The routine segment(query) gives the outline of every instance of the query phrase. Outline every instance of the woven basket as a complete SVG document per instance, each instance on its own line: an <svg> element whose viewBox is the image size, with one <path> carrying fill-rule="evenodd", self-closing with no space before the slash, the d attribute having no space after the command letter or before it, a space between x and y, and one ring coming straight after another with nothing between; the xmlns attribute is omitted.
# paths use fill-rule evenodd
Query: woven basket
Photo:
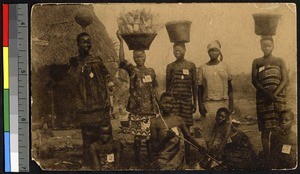
<svg viewBox="0 0 300 174"><path fill-rule="evenodd" d="M280 19L281 15L275 14L260 13L258 14L253 14L253 16L255 24L255 32L257 35L264 36L271 36L276 35L276 31L279 19Z"/></svg>
<svg viewBox="0 0 300 174"><path fill-rule="evenodd" d="M129 50L149 50L150 46L157 34L155 33L149 34L144 33L140 34L121 34L122 37L128 46Z"/></svg>
<svg viewBox="0 0 300 174"><path fill-rule="evenodd" d="M166 25L165 25L169 36L170 42L177 43L186 43L190 42L190 27L192 22L188 21L173 21L166 23Z"/></svg>

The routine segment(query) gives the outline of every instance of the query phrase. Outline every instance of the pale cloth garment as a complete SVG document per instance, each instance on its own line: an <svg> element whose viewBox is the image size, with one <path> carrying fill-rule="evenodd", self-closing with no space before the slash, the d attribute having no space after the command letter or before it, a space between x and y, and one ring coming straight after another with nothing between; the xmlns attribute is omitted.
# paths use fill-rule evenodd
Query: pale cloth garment
<svg viewBox="0 0 300 174"><path fill-rule="evenodd" d="M203 99L205 100L204 105L207 111L206 118L202 118L201 123L201 127L205 141L209 141L215 120L216 113L219 108L224 107L228 108L228 81L232 81L232 76L229 68L224 62L220 62L216 65L210 65L204 64L200 66L197 70L197 85L203 85L204 93Z"/></svg>

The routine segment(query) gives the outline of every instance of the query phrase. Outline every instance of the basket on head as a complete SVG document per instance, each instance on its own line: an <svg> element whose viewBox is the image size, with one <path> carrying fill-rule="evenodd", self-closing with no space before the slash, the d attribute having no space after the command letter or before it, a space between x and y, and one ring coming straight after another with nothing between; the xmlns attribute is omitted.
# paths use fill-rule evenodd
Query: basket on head
<svg viewBox="0 0 300 174"><path fill-rule="evenodd" d="M271 36L276 35L276 31L278 23L279 20L282 15L277 14L259 13L257 14L253 14L253 18L255 23L255 32L257 35L264 36L266 35Z"/></svg>
<svg viewBox="0 0 300 174"><path fill-rule="evenodd" d="M135 33L131 34L121 34L122 37L128 46L129 50L149 50L150 46L152 42L156 36L158 34L154 33L149 34L147 33L142 33L136 34L138 33Z"/></svg>
<svg viewBox="0 0 300 174"><path fill-rule="evenodd" d="M190 42L190 27L192 22L190 21L170 21L172 22L167 22L166 25L165 24L169 36L170 42L177 43L186 43Z"/></svg>
<svg viewBox="0 0 300 174"><path fill-rule="evenodd" d="M93 18L92 14L88 9L82 8L83 9L79 9L75 15L74 17L76 22L81 26L83 30L87 28L86 27L92 23L93 22Z"/></svg>

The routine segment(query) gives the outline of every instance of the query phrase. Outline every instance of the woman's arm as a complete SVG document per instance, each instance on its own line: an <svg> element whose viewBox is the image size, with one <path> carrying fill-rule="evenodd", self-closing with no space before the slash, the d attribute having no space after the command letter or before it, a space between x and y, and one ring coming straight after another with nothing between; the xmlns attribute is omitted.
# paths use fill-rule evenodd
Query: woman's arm
<svg viewBox="0 0 300 174"><path fill-rule="evenodd" d="M157 152L158 154L158 145L159 145L158 141L158 137L157 135L158 133L156 125L156 121L154 118L152 122L151 120L150 129L150 139L153 150L152 152L155 153L151 155L154 156Z"/></svg>
<svg viewBox="0 0 300 174"><path fill-rule="evenodd" d="M234 109L234 102L233 93L233 89L231 81L232 80L228 81L228 93L229 101L229 105L228 109L229 107L229 112L232 113Z"/></svg>
<svg viewBox="0 0 300 174"><path fill-rule="evenodd" d="M203 85L198 85L198 103L199 111L202 116L206 116L207 111L206 110L204 103L204 98L203 100L204 93L204 89Z"/></svg>
<svg viewBox="0 0 300 174"><path fill-rule="evenodd" d="M254 87L258 90L262 92L268 97L272 100L275 100L275 96L274 96L269 92L259 83L258 78L258 70L257 63L258 65L257 61L258 61L257 59L253 61L252 66L252 83Z"/></svg>
<svg viewBox="0 0 300 174"><path fill-rule="evenodd" d="M169 92L170 92L171 82L171 68L169 64L166 69L166 91Z"/></svg>
<svg viewBox="0 0 300 174"><path fill-rule="evenodd" d="M123 40L120 34L120 31L116 31L118 32L116 33L120 43L119 54L119 59L120 63L124 62L125 60L124 55Z"/></svg>
<svg viewBox="0 0 300 174"><path fill-rule="evenodd" d="M273 95L276 96L277 96L279 92L281 92L283 88L285 88L289 80L288 81L288 76L285 64L283 60L281 59L278 60L278 61L280 65L281 71L281 82L277 88L276 89Z"/></svg>

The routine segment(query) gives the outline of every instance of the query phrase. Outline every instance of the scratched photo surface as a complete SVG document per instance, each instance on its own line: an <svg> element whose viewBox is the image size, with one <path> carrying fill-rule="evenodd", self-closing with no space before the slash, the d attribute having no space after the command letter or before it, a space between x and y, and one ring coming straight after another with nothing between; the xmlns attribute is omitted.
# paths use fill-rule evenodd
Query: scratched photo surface
<svg viewBox="0 0 300 174"><path fill-rule="evenodd" d="M96 3L94 4L35 4L31 10L31 81L32 159L44 170L52 171L139 170L213 170L240 169L295 169L297 163L297 94L296 90L297 78L296 4L278 3L137 3L112 4Z"/></svg>

